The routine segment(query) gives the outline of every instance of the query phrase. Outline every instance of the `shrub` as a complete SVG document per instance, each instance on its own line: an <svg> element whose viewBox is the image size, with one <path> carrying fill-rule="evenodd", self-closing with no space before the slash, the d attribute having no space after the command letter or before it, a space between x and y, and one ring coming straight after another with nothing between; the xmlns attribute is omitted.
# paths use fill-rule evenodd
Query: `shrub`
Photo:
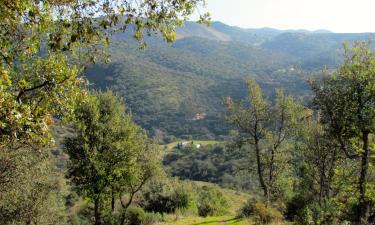
<svg viewBox="0 0 375 225"><path fill-rule="evenodd" d="M272 207L268 207L264 204L260 202L258 202L253 205L254 215L255 221L261 224L267 224L273 222L278 222L283 220L283 217L281 213L276 209Z"/></svg>
<svg viewBox="0 0 375 225"><path fill-rule="evenodd" d="M137 207L132 206L128 208L125 214L126 222L127 225L142 225L145 220L146 216L146 214L142 208L138 207Z"/></svg>
<svg viewBox="0 0 375 225"><path fill-rule="evenodd" d="M252 198L250 198L250 200L249 198L245 204L244 204L240 210L239 216L242 217L249 217L253 215L254 215L254 205L256 202L256 200Z"/></svg>
<svg viewBox="0 0 375 225"><path fill-rule="evenodd" d="M143 199L141 203L145 210L150 212L169 213L174 213L178 209L183 211L189 207L192 201L191 191L190 191L185 187L180 184L176 183L177 184L153 184L156 186L151 186L150 189L143 194Z"/></svg>
<svg viewBox="0 0 375 225"><path fill-rule="evenodd" d="M173 202L173 207L176 211L176 209L180 209L183 210L188 208L191 200L191 197L189 191L185 188L181 186L177 188L176 188L173 193L171 197L171 201Z"/></svg>
<svg viewBox="0 0 375 225"><path fill-rule="evenodd" d="M318 203L311 204L311 208L313 213L313 220L322 225L330 225L341 224L339 221L340 214L338 209L338 205L334 202L332 201L326 200L319 205Z"/></svg>
<svg viewBox="0 0 375 225"><path fill-rule="evenodd" d="M305 209L308 205L310 201L306 196L302 195L296 195L287 202L286 217L289 220L298 221L302 221L304 216L305 213L306 215Z"/></svg>
<svg viewBox="0 0 375 225"><path fill-rule="evenodd" d="M243 206L240 211L240 215L238 216L245 217L254 217L255 221L260 224L267 224L273 222L279 222L283 220L283 216L281 212L277 209L271 206L267 207L265 204L258 200L254 198L250 198Z"/></svg>
<svg viewBox="0 0 375 225"><path fill-rule="evenodd" d="M198 212L199 216L208 217L206 216L210 215L214 214L214 210L212 206L206 201L201 202L198 206Z"/></svg>
<svg viewBox="0 0 375 225"><path fill-rule="evenodd" d="M327 200L320 203L315 203L312 201L310 201L303 196L297 195L290 200L287 205L287 210L286 217L291 220L297 222L302 225L316 224L327 225L335 224L339 224L338 221L343 219L339 212L339 206L333 201Z"/></svg>
<svg viewBox="0 0 375 225"><path fill-rule="evenodd" d="M299 222L302 224L300 225L308 225L313 224L312 212L310 208L308 206L303 209L301 218Z"/></svg>
<svg viewBox="0 0 375 225"><path fill-rule="evenodd" d="M151 225L156 223L163 222L164 220L164 215L159 213L146 213L145 216L144 220L142 224L143 225Z"/></svg>
<svg viewBox="0 0 375 225"><path fill-rule="evenodd" d="M342 221L348 219L353 219L352 215L348 214L343 214L341 209L340 213L340 206L334 201L328 199L319 203L312 200L305 196L301 195L295 195L287 204L286 218L295 222L302 225L317 224L323 225L327 225L342 224L338 221ZM354 211L352 205L346 205L345 208L348 212Z"/></svg>
<svg viewBox="0 0 375 225"><path fill-rule="evenodd" d="M228 202L220 191L216 189L204 186L201 191L199 195L198 204L198 212L199 216L204 216L202 217L211 216L216 216L225 214L228 208Z"/></svg>

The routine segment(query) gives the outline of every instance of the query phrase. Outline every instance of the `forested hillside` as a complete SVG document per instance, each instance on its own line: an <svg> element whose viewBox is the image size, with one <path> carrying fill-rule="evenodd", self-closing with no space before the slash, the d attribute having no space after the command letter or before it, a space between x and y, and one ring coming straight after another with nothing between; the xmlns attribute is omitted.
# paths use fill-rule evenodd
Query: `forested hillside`
<svg viewBox="0 0 375 225"><path fill-rule="evenodd" d="M342 34L311 32L300 30L283 31L269 28L257 29L245 29L229 26L219 22L213 22L211 27L207 27L194 23L188 22L177 30L177 40L172 44L166 44L160 39L153 37L147 39L148 47L141 51L127 33L115 35L109 51L112 57L109 64L90 67L86 73L87 78L92 82L94 88L110 88L122 95L133 114L136 122L146 129L153 135L157 133L169 140L174 137L184 137L191 136L201 138L216 138L221 135L227 135L228 128L219 121L223 121L223 98L228 95L236 99L245 96L245 89L244 80L251 78L256 80L262 87L269 98L273 98L275 88L283 89L287 92L306 99L310 92L306 80L312 76L312 72L319 71L325 66L335 68L341 61L341 46L344 41L367 40L371 34Z"/></svg>

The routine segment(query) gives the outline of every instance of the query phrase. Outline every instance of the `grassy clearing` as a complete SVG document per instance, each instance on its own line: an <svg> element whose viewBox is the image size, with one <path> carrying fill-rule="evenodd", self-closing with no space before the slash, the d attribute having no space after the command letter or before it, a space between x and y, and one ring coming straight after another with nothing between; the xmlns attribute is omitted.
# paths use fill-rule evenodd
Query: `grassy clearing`
<svg viewBox="0 0 375 225"><path fill-rule="evenodd" d="M228 215L225 216L209 217L204 218L200 217L190 217L182 218L177 220L173 220L169 222L162 223L160 224L167 225L248 225L252 224L251 221L243 219L236 219L234 216Z"/></svg>
<svg viewBox="0 0 375 225"><path fill-rule="evenodd" d="M165 151L170 151L174 149L178 143L184 142L188 142L191 143L191 141L193 141L194 144L199 144L203 146L224 143L223 141L207 140L180 140L182 141L176 141L165 145L161 145L162 149L165 149Z"/></svg>
<svg viewBox="0 0 375 225"><path fill-rule="evenodd" d="M160 224L161 225L249 225L254 224L250 220L244 219L237 219L236 216L239 210L249 197L249 195L245 193L232 190L228 189L220 188L221 191L227 200L230 206L226 215L223 216L207 217L206 218L197 216L168 215L166 219L168 221ZM219 186L214 184L205 182L191 181L191 184L198 188L205 186L210 186L219 188Z"/></svg>
<svg viewBox="0 0 375 225"><path fill-rule="evenodd" d="M228 214L233 217L237 215L239 210L246 202L250 196L249 194L229 189L221 188L218 185L206 182L196 181L192 181L197 187L208 186L216 187L219 188L227 200L230 206Z"/></svg>

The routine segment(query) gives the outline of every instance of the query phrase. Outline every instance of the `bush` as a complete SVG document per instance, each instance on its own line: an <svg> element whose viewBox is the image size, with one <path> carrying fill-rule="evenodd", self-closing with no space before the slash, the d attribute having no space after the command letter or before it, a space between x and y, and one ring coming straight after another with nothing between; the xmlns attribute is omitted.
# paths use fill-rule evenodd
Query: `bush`
<svg viewBox="0 0 375 225"><path fill-rule="evenodd" d="M310 208L311 207L313 215L313 220L317 223L323 225L327 225L342 224L339 222L340 218L339 219L340 215L338 208L339 208L337 204L334 202L328 200L323 202L319 205L318 203L311 204Z"/></svg>
<svg viewBox="0 0 375 225"><path fill-rule="evenodd" d="M301 195L296 195L288 202L286 215L287 219L297 222L302 225L316 224L327 225L335 224L339 224L339 219L346 219L344 218L340 218L339 207L335 202L327 200L322 202L319 204L312 201Z"/></svg>
<svg viewBox="0 0 375 225"><path fill-rule="evenodd" d="M242 217L249 217L253 215L254 215L254 205L256 202L256 200L252 198L250 200L249 198L245 204L244 204L240 210L239 216Z"/></svg>
<svg viewBox="0 0 375 225"><path fill-rule="evenodd" d="M244 205L241 209L240 211L240 215L238 216L245 217L254 217L257 223L262 224L267 224L273 222L278 222L283 220L283 217L281 212L277 209L273 207L268 207L263 203L256 199L252 198L251 197Z"/></svg>
<svg viewBox="0 0 375 225"><path fill-rule="evenodd" d="M142 208L138 207L137 207L132 206L128 208L125 214L126 222L127 225L142 225L145 220L146 216L146 214Z"/></svg>
<svg viewBox="0 0 375 225"><path fill-rule="evenodd" d="M164 215L159 213L146 213L145 216L144 220L142 224L143 225L151 225L156 223L163 222L164 220Z"/></svg>
<svg viewBox="0 0 375 225"><path fill-rule="evenodd" d="M189 191L185 188L181 186L174 190L174 192L171 197L173 204L175 209L186 209L190 206L189 205L191 198Z"/></svg>
<svg viewBox="0 0 375 225"><path fill-rule="evenodd" d="M295 195L294 197L290 199L287 203L286 218L289 220L296 221L300 221L300 223L303 219L305 213L306 215L305 209L309 203L311 201L303 195Z"/></svg>
<svg viewBox="0 0 375 225"><path fill-rule="evenodd" d="M207 217L208 216L217 216L225 214L228 208L228 204L222 193L218 190L213 188L211 188L204 186L202 191L200 192L198 202L198 212L199 216Z"/></svg>
<svg viewBox="0 0 375 225"><path fill-rule="evenodd" d="M308 206L304 208L303 207L302 214L299 221L301 224L302 225L308 225L313 224L312 212L310 208Z"/></svg>
<svg viewBox="0 0 375 225"><path fill-rule="evenodd" d="M143 199L141 203L145 210L150 212L169 213L173 213L177 210L183 210L187 209L190 205L192 201L191 192L187 188L182 185L177 183L178 184L154 184L154 186L151 186L150 189L143 194Z"/></svg>
<svg viewBox="0 0 375 225"><path fill-rule="evenodd" d="M283 217L281 213L276 209L272 207L268 207L264 204L260 202L258 202L253 205L254 215L255 221L261 224L267 224L273 222L278 222L283 220Z"/></svg>

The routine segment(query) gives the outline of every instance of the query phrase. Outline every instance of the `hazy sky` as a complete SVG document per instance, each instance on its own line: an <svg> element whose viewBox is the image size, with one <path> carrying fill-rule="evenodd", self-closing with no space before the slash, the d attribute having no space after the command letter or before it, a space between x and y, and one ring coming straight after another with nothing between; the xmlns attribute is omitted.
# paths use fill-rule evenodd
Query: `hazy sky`
<svg viewBox="0 0 375 225"><path fill-rule="evenodd" d="M213 21L221 21L230 25L234 25L247 28L272 27L282 29L306 29L310 30L323 29L327 29L336 32L375 32L375 0L208 0L208 9L212 15Z"/></svg>

